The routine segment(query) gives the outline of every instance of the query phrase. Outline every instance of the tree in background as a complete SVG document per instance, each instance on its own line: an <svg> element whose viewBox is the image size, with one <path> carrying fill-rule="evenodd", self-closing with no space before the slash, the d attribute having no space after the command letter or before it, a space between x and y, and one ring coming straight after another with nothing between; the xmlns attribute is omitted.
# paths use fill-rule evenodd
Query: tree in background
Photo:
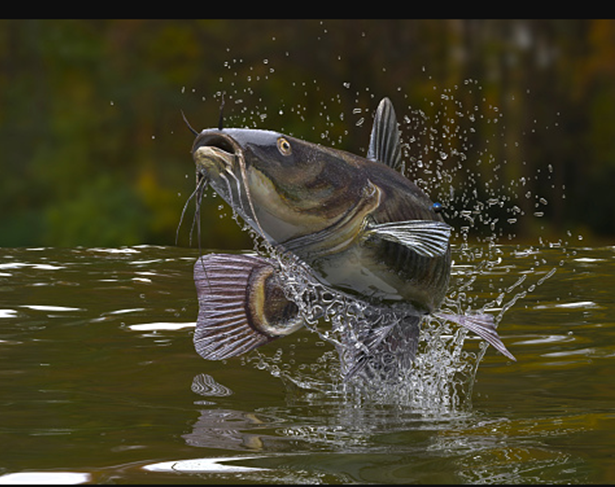
<svg viewBox="0 0 615 487"><path fill-rule="evenodd" d="M221 93L226 92L225 124L273 129L359 153L366 151L373 111L382 95L391 97L399 111L406 146L408 174L423 179L422 164L435 174L449 174L437 190L443 198L471 184L485 193L481 200L505 200L524 213L544 212L542 219L527 219L514 230L519 238L545 233L556 235L571 227L588 234L612 238L615 233L615 208L608 193L615 174L615 23L604 20L399 20L384 21L230 20L163 21L159 20L0 20L0 169L0 246L58 245L123 245L139 243L173 244L182 208L194 187L194 170L189 152L193 136L180 118L182 110L196 129L217 125ZM220 200L208 195L203 206L202 246L246 248L250 240L236 225ZM493 212L503 223L515 218L500 205L476 210ZM475 209L470 201L456 200L457 209L447 216L462 223L461 209ZM178 243L187 246L191 219L189 211Z"/></svg>

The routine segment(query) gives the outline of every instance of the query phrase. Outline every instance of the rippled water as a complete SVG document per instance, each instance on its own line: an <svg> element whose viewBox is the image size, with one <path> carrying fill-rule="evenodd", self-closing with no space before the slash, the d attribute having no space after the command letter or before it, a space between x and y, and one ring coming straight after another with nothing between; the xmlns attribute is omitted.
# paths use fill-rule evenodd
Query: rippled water
<svg viewBox="0 0 615 487"><path fill-rule="evenodd" d="M456 248L454 274L447 303L448 308L484 309L498 317L500 336L519 361L514 364L490 348L483 350L477 338L435 325L423 329L418 382L410 389L426 394L424 401L409 400L409 390L383 397L355 397L335 384L336 353L334 347L306 329L244 357L218 362L203 361L194 351L191 338L197 311L192 271L197 251L172 247L139 246L126 248L0 249L0 374L4 391L0 399L0 482L48 482L279 483L446 483L615 482L615 390L612 372L615 361L615 247L579 248L512 246ZM439 366L438 351L447 351L452 339L463 343L463 353L458 356L459 374L452 374L458 401L441 400L450 391L445 384L429 382L444 375L429 371Z"/></svg>

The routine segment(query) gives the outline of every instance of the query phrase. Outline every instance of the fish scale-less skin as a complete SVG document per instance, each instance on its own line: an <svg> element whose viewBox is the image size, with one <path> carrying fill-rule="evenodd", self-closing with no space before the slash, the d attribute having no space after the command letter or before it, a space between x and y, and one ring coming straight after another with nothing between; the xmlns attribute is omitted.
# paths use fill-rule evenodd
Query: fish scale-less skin
<svg viewBox="0 0 615 487"><path fill-rule="evenodd" d="M430 312L437 308L444 297L448 284L448 270L450 266L450 254L441 259L434 259L421 256L396 243L384 241L374 242L374 252L375 258L383 268L387 268L396 274L403 283L403 296L410 301L420 310Z"/></svg>
<svg viewBox="0 0 615 487"><path fill-rule="evenodd" d="M327 282L370 301L376 302L405 300L412 304L419 314L430 312L438 307L446 292L451 263L450 246L445 254L437 257L423 257L406 246L377 238L357 239L346 253L340 252L326 257L312 256L312 248L325 246L328 240L318 239L312 245L301 248L293 247L293 251L324 276ZM363 159L351 154L344 154L344 160L350 160L366 183L368 181L380 189L380 200L378 205L364 217L376 223L385 223L412 220L427 220L442 221L442 217L433 210L433 204L417 186L399 173L380 163ZM335 276L337 269L361 265L365 271L377 275L383 282L395 289L396 293L369 291L368 287L379 287L375 280L373 286L359 288L360 273L356 273L351 283L351 277L336 281Z"/></svg>
<svg viewBox="0 0 615 487"><path fill-rule="evenodd" d="M383 240L372 239L370 244L376 247L376 258L384 267L388 267L405 281L405 296L416 303L423 303L429 312L438 307L445 295L449 279L451 263L451 253L450 246L445 254L437 257L423 257L406 246ZM377 223L384 223L411 220L431 220L442 221L442 217L434 212L432 203L419 188L397 172L385 167L377 167L377 171L367 171L371 181L380 187L383 193L380 205L370 216Z"/></svg>
<svg viewBox="0 0 615 487"><path fill-rule="evenodd" d="M348 152L329 148L272 132L246 129L231 129L220 131L214 129L201 132L193 149L198 164L207 171L214 187L229 195L228 183L223 179L217 184L216 174L233 173L243 191L228 202L270 242L294 253L308 264L322 283L375 303L407 300L419 316L436 308L444 296L450 271L450 248L443 255L427 257L415 255L416 248L403 248L386 240L386 236L369 236L364 232L366 225L420 220L442 222L441 216L434 211L432 202L418 187L397 171L378 161L372 161ZM280 156L275 142L282 137L292 148L292 157ZM249 193L249 199L240 206L232 203L246 198ZM224 152L224 148L233 148L233 153ZM215 144L211 150L207 144Z"/></svg>

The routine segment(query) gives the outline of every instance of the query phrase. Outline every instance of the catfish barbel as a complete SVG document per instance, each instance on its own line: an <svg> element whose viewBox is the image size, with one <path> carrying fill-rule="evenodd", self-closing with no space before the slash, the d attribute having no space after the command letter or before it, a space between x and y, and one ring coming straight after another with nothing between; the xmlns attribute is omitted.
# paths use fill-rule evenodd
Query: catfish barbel
<svg viewBox="0 0 615 487"><path fill-rule="evenodd" d="M357 298L377 308L403 305L406 318L398 324L407 328L416 345L420 320L429 314L452 321L473 331L510 359L515 360L497 335L493 317L487 314L449 315L438 311L447 290L451 269L450 226L443 221L438 204L434 204L420 188L401 174L401 144L395 113L390 99L384 98L376 110L367 158L267 130L228 128L206 129L198 134L192 148L197 174L197 189L201 195L207 183L261 236L275 248L293 254L306 264L320 283L326 287ZM304 324L297 306L284 292L284 285L275 264L269 259L249 255L210 254L199 258L193 270L200 305L194 340L196 350L204 359L217 360L239 355L299 329ZM377 354L378 346L392 330L374 327L361 336L369 353Z"/></svg>

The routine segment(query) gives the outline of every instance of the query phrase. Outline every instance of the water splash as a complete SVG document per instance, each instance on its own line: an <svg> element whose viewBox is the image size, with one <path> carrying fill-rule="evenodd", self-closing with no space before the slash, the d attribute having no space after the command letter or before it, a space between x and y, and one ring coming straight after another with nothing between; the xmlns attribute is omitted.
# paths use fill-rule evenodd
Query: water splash
<svg viewBox="0 0 615 487"><path fill-rule="evenodd" d="M556 191L553 165L544 171L521 159L520 141L514 141L506 127L505 113L485 100L478 81L468 79L458 86L434 91L420 108L396 106L399 115L405 174L443 207L443 217L456 229L451 284L442 310L450 314L491 313L497 325L503 321L506 313L550 278L558 270L530 247L501 245L499 240L510 241L527 227L543 229ZM360 326L374 309L362 302L324 288L314 281L301 263L275 251L233 213L233 218L251 235L256 253L270 257L278 262L290 297L298 303L314 339L328 346L322 355L310 362L294 360L281 345L272 355L267 349L258 350L245 361L282 379L291 387L337 397L341 395L359 403L363 401L410 405L421 411L462 410L469 407L476 373L488 347L481 342L477 348L472 333L432 316L425 319L420 327L416 359L412 361L392 355L370 366L371 374L359 374L350 380L343 379L364 344L365 332ZM374 95L352 83L345 83L343 90L330 100L321 100L312 131L326 145L339 146L350 131L340 125L364 131L375 105ZM279 107L261 107L261 99L255 101L254 86L259 80L252 79L246 88L226 91L228 98L235 100L237 111L228 114L229 124L259 128L276 113L289 112L304 123L310 119L310 103L292 106L280 98ZM561 264L566 260L568 242L551 242L541 236L537 245L562 253ZM403 314L392 310L380 310L382 327L398 324ZM508 159L494 155L497 138L506 139ZM312 98L309 81L296 81L292 86L304 89L306 100ZM514 270L501 264L511 255L518 263ZM549 197L539 194L537 188L549 186L553 189ZM373 373L378 367L389 372L384 376ZM283 125L274 128L293 135ZM275 115L268 123L278 124ZM274 73L263 75L263 82ZM563 186L559 197L565 198Z"/></svg>
<svg viewBox="0 0 615 487"><path fill-rule="evenodd" d="M270 355L267 349L261 349L244 358L244 363L252 365L282 379L293 393L306 394L321 401L325 397L343 398L346 403L357 405L367 402L381 404L410 406L414 410L430 415L467 410L471 403L471 389L477 369L487 347L482 347L476 352L463 351L466 331L443 320L433 317L426 318L420 328L409 326L403 321L409 318L404 306L379 308L353 297L333 291L315 280L310 269L292 254L281 253L258 238L255 247L261 254L266 251L271 259L277 262L287 296L297 304L313 339L320 340L326 348L322 355L311 362L297 362L283 345ZM387 338L378 344L378 354L374 356L367 344L380 329ZM365 364L359 363L366 353L370 357ZM349 374L359 364L358 372Z"/></svg>

